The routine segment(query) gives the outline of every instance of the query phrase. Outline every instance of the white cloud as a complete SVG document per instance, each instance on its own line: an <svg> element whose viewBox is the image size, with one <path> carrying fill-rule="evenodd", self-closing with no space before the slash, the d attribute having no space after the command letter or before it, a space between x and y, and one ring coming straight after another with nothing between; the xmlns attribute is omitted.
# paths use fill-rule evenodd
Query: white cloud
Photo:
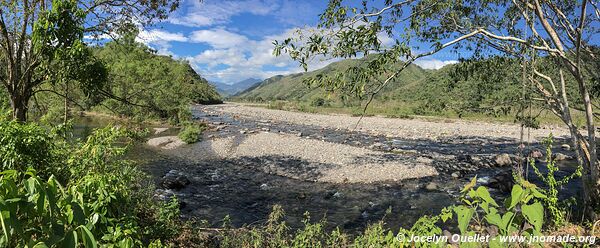
<svg viewBox="0 0 600 248"><path fill-rule="evenodd" d="M212 30L203 30L202 35L191 36L190 41L201 41L210 45L213 48L206 50L195 56L186 58L195 65L195 67L202 76L209 78L209 80L231 83L243 80L250 77L263 79L277 75L283 75L304 71L297 62L292 60L285 54L277 57L273 55L273 40L280 40L291 36L295 33L293 29L287 30L277 35L267 36L259 40L253 40L239 34L219 29ZM309 70L314 70L322 68L333 61L320 58L316 58L309 62ZM201 36L204 39L197 39ZM223 35L215 35L218 33Z"/></svg>
<svg viewBox="0 0 600 248"><path fill-rule="evenodd" d="M420 59L414 62L414 63L421 67L425 69L439 69L447 65L459 63L458 62L457 60L448 60L444 61L436 59Z"/></svg>
<svg viewBox="0 0 600 248"><path fill-rule="evenodd" d="M184 42L188 41L187 37L181 33L173 33L162 30L156 29L151 30L144 30L140 31L140 32L136 38L136 41L141 42L147 44L159 42L169 42L173 41Z"/></svg>
<svg viewBox="0 0 600 248"><path fill-rule="evenodd" d="M208 30L201 30L195 31L191 34L190 41L200 43L206 43L215 48L230 48L245 45L249 41L245 36L230 32L220 28L216 29Z"/></svg>
<svg viewBox="0 0 600 248"><path fill-rule="evenodd" d="M190 0L183 2L188 8L182 8L168 19L170 23L194 27L200 27L225 24L228 23L231 17L244 13L250 13L256 15L266 15L276 10L279 6L272 0L244 0L232 1L206 0L202 1L194 0Z"/></svg>

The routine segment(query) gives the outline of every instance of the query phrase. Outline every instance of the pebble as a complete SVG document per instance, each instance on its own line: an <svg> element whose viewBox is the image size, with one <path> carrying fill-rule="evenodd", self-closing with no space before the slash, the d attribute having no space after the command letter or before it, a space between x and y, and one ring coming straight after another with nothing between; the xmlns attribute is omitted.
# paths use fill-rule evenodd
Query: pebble
<svg viewBox="0 0 600 248"><path fill-rule="evenodd" d="M338 198L342 196L343 195L339 192L335 192L333 195L334 198Z"/></svg>
<svg viewBox="0 0 600 248"><path fill-rule="evenodd" d="M571 148L569 144L562 144L561 147L563 150L568 150L566 151L571 150Z"/></svg>
<svg viewBox="0 0 600 248"><path fill-rule="evenodd" d="M438 189L438 184L434 182L432 182L428 183L425 187L425 189L430 191L434 191Z"/></svg>
<svg viewBox="0 0 600 248"><path fill-rule="evenodd" d="M264 183L260 185L260 189L262 190L266 190L270 187L265 183Z"/></svg>
<svg viewBox="0 0 600 248"><path fill-rule="evenodd" d="M559 161L568 160L574 159L572 157L561 153L555 153L553 156L555 161Z"/></svg>

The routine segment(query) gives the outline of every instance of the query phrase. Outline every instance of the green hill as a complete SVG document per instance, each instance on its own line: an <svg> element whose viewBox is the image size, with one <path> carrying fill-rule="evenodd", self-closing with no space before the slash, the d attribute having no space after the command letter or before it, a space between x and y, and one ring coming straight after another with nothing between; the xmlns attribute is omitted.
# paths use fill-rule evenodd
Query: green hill
<svg viewBox="0 0 600 248"><path fill-rule="evenodd" d="M430 115L461 116L470 113L498 116L514 112L516 105L521 96L521 83L518 63L508 58L493 57L484 60L468 61L457 64L446 66L438 70L427 70L411 64L393 81L382 90L375 98L369 109L368 113L396 116L411 115ZM352 66L360 66L363 59L352 59L333 63L324 68L314 71L283 76L272 77L232 98L234 101L261 102L267 102L276 108L294 108L307 111L322 111L359 113L365 102L365 97L350 96L338 93L332 94L319 87L310 87L302 82L306 79L321 74L325 74L343 71Z"/></svg>
<svg viewBox="0 0 600 248"><path fill-rule="evenodd" d="M332 98L329 100L340 100L340 93L336 96L329 94L324 89L317 87L310 87L303 82L303 80L322 74L341 72L352 66L357 66L363 59L350 59L332 63L325 67L314 71L303 73L298 73L285 76L280 75L269 78L265 80L261 83L242 92L233 97L234 100L255 101L255 102L279 100L292 101L311 101L318 98L327 97ZM398 79L387 86L394 87L414 82L424 78L427 73L427 71L415 65L411 65L401 73ZM358 99L350 99L353 101Z"/></svg>
<svg viewBox="0 0 600 248"><path fill-rule="evenodd" d="M95 49L95 55L107 65L109 78L105 86L107 92L114 97L106 97L96 109L107 109L111 112L130 117L170 119L177 122L182 111L185 111L190 103L197 103L208 104L221 102L220 96L212 85L208 84L208 81L197 74L187 61L173 59L169 56L158 55L143 44L131 41L124 40L119 42L111 42Z"/></svg>

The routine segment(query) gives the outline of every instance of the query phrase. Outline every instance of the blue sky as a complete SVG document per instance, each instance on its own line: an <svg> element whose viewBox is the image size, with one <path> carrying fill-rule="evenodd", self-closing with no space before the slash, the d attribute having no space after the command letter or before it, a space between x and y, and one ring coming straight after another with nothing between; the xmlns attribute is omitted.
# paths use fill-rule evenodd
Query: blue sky
<svg viewBox="0 0 600 248"><path fill-rule="evenodd" d="M292 61L286 56L274 57L272 54L273 40L281 40L291 36L296 28L313 28L318 22L318 16L326 7L327 0L307 0L303 1L283 0L207 0L201 2L197 0L183 0L180 9L173 13L168 20L143 30L138 37L140 41L158 50L160 54L168 54L178 58L187 59L201 75L211 81L227 83L234 83L249 78L256 78L263 79L276 75L293 73L302 71L297 62ZM426 68L438 68L446 64L456 62L453 55L441 53L437 57L419 61L418 64ZM319 69L332 61L315 60L309 66L309 70Z"/></svg>

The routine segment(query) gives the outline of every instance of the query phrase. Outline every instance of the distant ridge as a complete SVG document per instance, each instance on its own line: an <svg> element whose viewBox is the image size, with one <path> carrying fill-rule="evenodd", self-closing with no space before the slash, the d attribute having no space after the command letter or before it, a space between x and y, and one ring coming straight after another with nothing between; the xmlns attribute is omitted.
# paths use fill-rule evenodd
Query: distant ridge
<svg viewBox="0 0 600 248"><path fill-rule="evenodd" d="M224 96L229 96L234 95L247 89L262 81L261 79L251 78L249 78L233 84L228 84L217 82L209 82L213 85L214 85L219 93Z"/></svg>

